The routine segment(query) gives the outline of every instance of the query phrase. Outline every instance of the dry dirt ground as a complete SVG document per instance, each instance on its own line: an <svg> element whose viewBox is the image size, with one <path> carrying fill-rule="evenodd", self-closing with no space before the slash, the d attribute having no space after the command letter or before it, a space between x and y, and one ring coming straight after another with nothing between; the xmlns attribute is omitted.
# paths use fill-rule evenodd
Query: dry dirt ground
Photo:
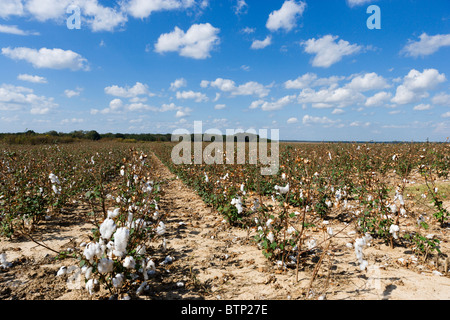
<svg viewBox="0 0 450 320"><path fill-rule="evenodd" d="M329 251L324 255L314 278L314 270L323 253L317 252L301 266L297 276L295 268L282 269L265 258L259 248L252 242L254 231L230 227L223 222L223 218L206 206L200 198L180 181L159 161L156 169L161 177L165 177L164 195L160 204L161 208L167 215L166 252L156 251L154 258L156 262L161 262L167 254L175 259L169 266L159 265L148 290L138 299L165 300L192 299L217 300L285 300L308 299L347 300L450 300L450 275L444 273L442 260L437 267L433 258L426 262L420 260L414 261L414 254L408 248L399 246L392 249L382 243L375 242L363 251L369 263L368 271L360 271L353 249L345 247L353 228L333 219L329 222L336 232L345 229L332 240ZM10 266L5 269L0 268L0 300L74 300L109 299L108 292L102 292L90 297L84 288L70 280L70 276L55 276L60 267L77 264L75 259L54 260L54 252L26 238L16 238L11 241L1 238L0 243L0 253L6 253ZM61 214L41 223L32 234L35 240L57 251L66 249L72 240L79 243L85 240L92 226L79 217L88 210L80 204L74 204ZM441 251L449 256L450 248L448 235L450 228L432 230L441 241ZM318 228L313 235L320 241L326 234ZM157 248L162 243L154 243Z"/></svg>

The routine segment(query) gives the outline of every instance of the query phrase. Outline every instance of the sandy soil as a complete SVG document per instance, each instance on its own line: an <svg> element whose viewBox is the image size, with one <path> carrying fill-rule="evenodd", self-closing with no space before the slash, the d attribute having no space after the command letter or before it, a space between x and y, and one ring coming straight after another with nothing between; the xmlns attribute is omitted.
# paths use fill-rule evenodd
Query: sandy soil
<svg viewBox="0 0 450 320"><path fill-rule="evenodd" d="M308 299L349 300L450 300L450 274L445 274L442 260L436 265L434 259L414 261L414 254L406 247L390 248L383 244L375 242L363 252L370 265L367 271L360 271L353 249L346 248L352 229L335 219L329 221L336 233L345 228L339 235L332 239L329 251L324 256L316 275L313 279L313 273L322 252L316 252L302 264L297 277L295 268L282 269L265 258L260 250L252 241L255 231L229 227L220 216L204 204L202 200L171 173L165 166L158 162L157 172L166 179L165 192L160 205L167 215L166 252L160 252L154 257L156 261L162 261L166 255L171 255L175 260L169 267L159 266L148 292L139 299L166 300L191 299L222 300L285 300ZM0 300L73 300L108 299L108 293L104 291L91 298L80 285L73 285L68 276L55 277L59 267L77 264L73 259L55 260L54 252L26 238L12 240L0 239L0 253L6 253L10 266L5 269L0 268ZM41 223L33 233L33 239L57 251L67 248L73 240L79 243L85 240L92 225L79 218L88 209L76 203L61 214ZM444 254L450 254L448 228L429 230L441 240L441 249ZM324 232L318 228L313 236L319 240L324 237ZM162 243L154 243L157 248Z"/></svg>

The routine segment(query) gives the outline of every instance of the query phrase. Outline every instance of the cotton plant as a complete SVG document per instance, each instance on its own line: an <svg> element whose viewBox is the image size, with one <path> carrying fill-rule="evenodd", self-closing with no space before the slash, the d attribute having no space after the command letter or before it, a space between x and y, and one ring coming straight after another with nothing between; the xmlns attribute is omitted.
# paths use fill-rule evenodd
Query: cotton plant
<svg viewBox="0 0 450 320"><path fill-rule="evenodd" d="M150 276L155 270L153 266L147 249L154 238L163 236L167 230L162 220L163 216L153 219L154 215L159 209L158 201L159 185L149 178L151 169L146 163L145 158L134 152L132 159L122 165L118 173L122 181L117 189L118 195L110 195L111 204L116 206L106 210L106 214L91 238L90 243L83 243L78 250L82 274L86 282L85 288L90 295L95 294L104 284L111 293L119 293L123 290L129 290L136 280L148 281ZM142 294L146 286L137 291ZM117 197L121 201L114 201Z"/></svg>

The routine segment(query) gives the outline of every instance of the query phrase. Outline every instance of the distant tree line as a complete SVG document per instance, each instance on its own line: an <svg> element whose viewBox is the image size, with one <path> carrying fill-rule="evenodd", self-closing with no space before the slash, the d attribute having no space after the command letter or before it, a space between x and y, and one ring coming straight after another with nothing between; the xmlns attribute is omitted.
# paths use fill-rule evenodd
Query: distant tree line
<svg viewBox="0 0 450 320"><path fill-rule="evenodd" d="M172 139L172 134L153 134L149 133L137 134L109 133L101 134L94 130L88 131L79 130L70 132L68 133L58 132L54 130L43 133L37 133L31 129L24 132L14 133L0 133L0 141L9 144L26 144L30 145L49 144L58 144L71 143L83 141L115 140L125 142L137 142L141 141L146 142L170 142ZM245 142L249 142L252 135L239 133L235 135L235 141L238 141L238 136L242 135L240 140L244 137ZM206 142L211 141L215 141L215 138L208 135L202 135L200 139ZM191 141L194 141L194 134L190 134ZM228 140L225 135L222 137L224 142ZM256 136L256 141L260 140L260 136Z"/></svg>

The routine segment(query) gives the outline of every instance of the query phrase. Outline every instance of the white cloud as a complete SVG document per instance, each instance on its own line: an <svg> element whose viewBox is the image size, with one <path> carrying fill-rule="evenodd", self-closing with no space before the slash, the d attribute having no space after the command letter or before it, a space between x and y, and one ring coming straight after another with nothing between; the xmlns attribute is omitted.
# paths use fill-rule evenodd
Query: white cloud
<svg viewBox="0 0 450 320"><path fill-rule="evenodd" d="M195 5L195 1L191 0L131 0L124 3L123 7L129 14L135 18L143 19L149 17L153 12L174 10L191 8ZM204 7L207 6L207 2L203 1L200 6Z"/></svg>
<svg viewBox="0 0 450 320"><path fill-rule="evenodd" d="M236 96L255 95L261 98L265 97L269 94L270 90L263 85L257 82L251 81L241 85L237 86L235 82L229 79L217 78L216 80L211 82L204 80L201 84L203 88L210 86L218 89L224 92L229 92L231 95Z"/></svg>
<svg viewBox="0 0 450 320"><path fill-rule="evenodd" d="M289 124L294 124L298 123L298 119L294 117L290 118L287 120L288 125Z"/></svg>
<svg viewBox="0 0 450 320"><path fill-rule="evenodd" d="M289 80L284 83L285 89L304 89L309 87L313 87L332 86L337 85L339 81L343 80L346 77L335 76L331 76L327 78L318 78L317 74L311 73L307 73L294 80Z"/></svg>
<svg viewBox="0 0 450 320"><path fill-rule="evenodd" d="M354 105L360 103L365 100L365 97L360 93L350 89L346 88L337 88L329 87L331 88L322 89L318 91L310 88L304 89L301 92L298 97L298 103L303 104L311 103L314 108L336 108L334 107L342 108L350 105Z"/></svg>
<svg viewBox="0 0 450 320"><path fill-rule="evenodd" d="M330 126L334 125L339 122L341 121L337 120L332 120L326 117L318 117L307 115L305 115L302 120L302 123L305 125L309 125L320 124L326 126Z"/></svg>
<svg viewBox="0 0 450 320"><path fill-rule="evenodd" d="M306 3L302 1L298 2L294 0L287 0L282 5L281 9L273 11L269 16L266 25L267 28L272 31L277 31L283 29L286 31L290 31L297 26L297 22L298 18L302 16L304 11L306 7Z"/></svg>
<svg viewBox="0 0 450 320"><path fill-rule="evenodd" d="M105 88L104 90L106 94L118 97L125 98L135 98L142 95L152 95L149 91L148 86L143 84L139 82L138 82L132 87L120 87L116 85L110 86Z"/></svg>
<svg viewBox="0 0 450 320"><path fill-rule="evenodd" d="M217 110L221 110L226 108L226 105L224 104L219 104L215 105L214 109Z"/></svg>
<svg viewBox="0 0 450 320"><path fill-rule="evenodd" d="M192 111L190 108L185 108L178 110L176 113L175 117L178 118L183 118L189 116Z"/></svg>
<svg viewBox="0 0 450 320"><path fill-rule="evenodd" d="M433 104L446 106L450 106L450 94L447 94L443 92L440 93L434 96L432 100Z"/></svg>
<svg viewBox="0 0 450 320"><path fill-rule="evenodd" d="M248 5L245 0L237 0L236 3L237 1L235 8L235 13L236 15L243 14L247 13L248 9Z"/></svg>
<svg viewBox="0 0 450 320"><path fill-rule="evenodd" d="M10 47L6 48L2 48L2 54L14 60L23 60L29 62L36 68L62 69L81 70L89 70L87 64L87 60L77 53L70 50L65 50L56 48L52 49L42 48L38 50L24 47L20 47L12 49Z"/></svg>
<svg viewBox="0 0 450 320"><path fill-rule="evenodd" d="M0 1L0 17L3 18L7 18L10 16L15 15L19 16L23 15L23 8L22 1L20 0L4 0Z"/></svg>
<svg viewBox="0 0 450 320"><path fill-rule="evenodd" d="M35 94L32 89L18 86L8 85L4 84L0 86L0 110L5 111L29 110L30 114L46 114L55 108L59 105L55 103L53 98L48 98L44 96L39 96Z"/></svg>
<svg viewBox="0 0 450 320"><path fill-rule="evenodd" d="M297 95L289 95L272 102L265 102L261 105L261 109L264 111L272 111L279 110L292 103L295 102L296 96Z"/></svg>
<svg viewBox="0 0 450 320"><path fill-rule="evenodd" d="M402 84L397 87L396 94L391 101L397 104L406 104L415 102L421 99L429 96L429 93L426 91L433 89L439 84L446 81L445 74L441 74L435 69L425 69L422 73L414 69L412 69L404 78Z"/></svg>
<svg viewBox="0 0 450 320"><path fill-rule="evenodd" d="M361 75L353 78L351 82L344 87L358 91L363 92L373 90L384 89L389 87L386 80L381 76L380 76L375 73L367 73L362 76Z"/></svg>
<svg viewBox="0 0 450 320"><path fill-rule="evenodd" d="M81 93L83 89L79 88L75 89L77 90L72 90L68 89L64 91L64 93L66 96L66 97L70 98L78 96L80 96Z"/></svg>
<svg viewBox="0 0 450 320"><path fill-rule="evenodd" d="M450 111L448 112L447 112L441 115L441 117L446 118L450 118Z"/></svg>
<svg viewBox="0 0 450 320"><path fill-rule="evenodd" d="M183 78L179 78L181 79L176 79L175 81L171 83L170 90L175 91L182 87L186 87L187 85L187 81Z"/></svg>
<svg viewBox="0 0 450 320"><path fill-rule="evenodd" d="M63 22L67 19L67 10L71 5L79 7L83 16L82 23L87 23L93 32L104 31L113 31L117 26L124 25L127 20L127 14L119 8L106 7L99 4L97 0L27 0L25 7L26 14L41 22L52 20Z"/></svg>
<svg viewBox="0 0 450 320"><path fill-rule="evenodd" d="M4 33L9 34L26 36L27 35L39 35L39 33L37 32L33 32L21 30L18 26L14 25L0 25L0 33Z"/></svg>
<svg viewBox="0 0 450 320"><path fill-rule="evenodd" d="M34 83L38 83L43 84L47 83L47 79L46 78L35 75L35 76L27 74L21 74L16 77L20 80L29 82Z"/></svg>
<svg viewBox="0 0 450 320"><path fill-rule="evenodd" d="M433 36L428 36L425 32L419 37L420 41L414 41L410 40L408 44L404 47L402 51L406 56L417 57L421 56L422 57L430 55L435 53L441 48L450 46L450 34L440 34Z"/></svg>
<svg viewBox="0 0 450 320"><path fill-rule="evenodd" d="M176 94L177 99L191 99L196 101L194 102L206 102L209 100L207 96L204 94L199 92L195 92L191 90L192 91L188 91L178 92Z"/></svg>
<svg viewBox="0 0 450 320"><path fill-rule="evenodd" d="M376 94L366 100L365 105L367 107L381 106L384 102L387 102L390 98L391 100L392 95L391 93L382 91Z"/></svg>
<svg viewBox="0 0 450 320"><path fill-rule="evenodd" d="M424 111L429 110L433 107L429 104L420 104L416 106L413 109L413 110L418 111Z"/></svg>
<svg viewBox="0 0 450 320"><path fill-rule="evenodd" d="M272 38L269 34L264 40L254 40L251 46L251 49L257 50L259 49L263 49L272 44Z"/></svg>
<svg viewBox="0 0 450 320"><path fill-rule="evenodd" d="M341 39L337 43L338 36L327 35L316 40L315 38L302 42L302 44L305 48L305 52L311 54L316 54L312 61L312 65L316 67L322 67L327 68L336 63L340 61L345 56L355 54L361 51L363 47L356 44L351 44L347 41Z"/></svg>
<svg viewBox="0 0 450 320"><path fill-rule="evenodd" d="M208 23L204 24L195 24L190 27L187 32L185 32L176 26L173 32L160 35L159 39L155 45L155 51L159 53L172 52L177 52L182 56L197 59L205 59L210 57L210 54L214 47L220 43L219 37L217 36L221 29L214 28L211 24Z"/></svg>
<svg viewBox="0 0 450 320"><path fill-rule="evenodd" d="M241 32L247 34L251 34L256 32L256 29L255 28L245 27L245 28L241 30Z"/></svg>
<svg viewBox="0 0 450 320"><path fill-rule="evenodd" d="M360 6L370 3L374 2L372 1L374 0L347 0L347 4L351 7Z"/></svg>

